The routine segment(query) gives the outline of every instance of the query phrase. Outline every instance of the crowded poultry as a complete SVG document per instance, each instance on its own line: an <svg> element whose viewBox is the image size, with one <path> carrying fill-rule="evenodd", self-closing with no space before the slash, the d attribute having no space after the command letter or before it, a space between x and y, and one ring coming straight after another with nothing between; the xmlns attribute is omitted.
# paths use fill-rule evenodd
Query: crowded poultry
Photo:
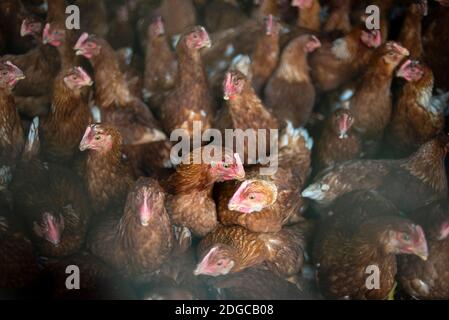
<svg viewBox="0 0 449 320"><path fill-rule="evenodd" d="M385 300L449 299L449 201L448 197L449 103L449 4L447 0L0 0L0 299L105 300L277 300L370 299Z"/></svg>

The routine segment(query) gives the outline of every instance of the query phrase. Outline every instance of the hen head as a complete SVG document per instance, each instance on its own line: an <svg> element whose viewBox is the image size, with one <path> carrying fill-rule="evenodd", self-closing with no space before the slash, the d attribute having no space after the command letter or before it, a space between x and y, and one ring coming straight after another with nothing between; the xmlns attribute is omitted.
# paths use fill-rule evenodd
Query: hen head
<svg viewBox="0 0 449 320"><path fill-rule="evenodd" d="M321 43L319 39L316 36L312 35L304 35L304 40L302 41L305 41L304 45L304 49L307 53L311 53L321 47Z"/></svg>
<svg viewBox="0 0 449 320"><path fill-rule="evenodd" d="M98 41L93 35L89 35L88 33L84 32L80 37L76 43L74 49L76 51L76 55L81 55L88 59L90 59L95 56L99 54L101 50L101 46Z"/></svg>
<svg viewBox="0 0 449 320"><path fill-rule="evenodd" d="M380 30L362 30L360 37L360 40L366 47L371 48L379 48L382 43L382 38Z"/></svg>
<svg viewBox="0 0 449 320"><path fill-rule="evenodd" d="M79 149L82 151L89 150L94 150L100 152L100 153L107 152L113 148L113 146L122 145L122 139L120 134L118 130L111 126L106 125L102 124L92 124L88 126L80 143Z"/></svg>
<svg viewBox="0 0 449 320"><path fill-rule="evenodd" d="M223 84L223 93L224 91L223 100L231 100L242 94L244 90L245 85L249 82L243 73L237 70L231 70L226 73L225 78Z"/></svg>
<svg viewBox="0 0 449 320"><path fill-rule="evenodd" d="M427 0L420 0L416 2L411 4L410 6L410 10L414 13L423 16L427 16L428 12L428 4Z"/></svg>
<svg viewBox="0 0 449 320"><path fill-rule="evenodd" d="M402 64L402 65L396 73L396 76L399 77L404 78L406 81L411 82L415 82L419 81L423 77L426 70L425 69L424 65L418 61L408 59L405 63Z"/></svg>
<svg viewBox="0 0 449 320"><path fill-rule="evenodd" d="M235 179L240 180L244 179L245 175L245 171L240 157L238 153L225 152L224 157L224 161L211 161L209 171L210 175L213 177L215 181L226 181Z"/></svg>
<svg viewBox="0 0 449 320"><path fill-rule="evenodd" d="M281 28L281 26L277 18L270 14L264 19L265 28L265 32L267 36L276 35L278 34Z"/></svg>
<svg viewBox="0 0 449 320"><path fill-rule="evenodd" d="M92 86L93 82L88 74L80 67L75 67L70 69L67 73L64 78L64 82L70 90L78 90L84 87L88 86Z"/></svg>
<svg viewBox="0 0 449 320"><path fill-rule="evenodd" d="M336 110L333 116L333 126L334 130L338 133L340 139L344 139L348 137L348 133L352 126L354 122L354 118L350 110L348 109L342 108L337 110Z"/></svg>
<svg viewBox="0 0 449 320"><path fill-rule="evenodd" d="M409 56L409 51L398 43L393 41L389 41L380 49L382 59L390 69L392 69L396 68L405 57Z"/></svg>
<svg viewBox="0 0 449 320"><path fill-rule="evenodd" d="M9 61L5 61L7 62L1 62L0 65L0 88L4 88L11 89L17 84L17 82L25 78L25 76L23 72L16 66Z"/></svg>
<svg viewBox="0 0 449 320"><path fill-rule="evenodd" d="M42 37L44 45L45 44L49 44L55 47L57 47L61 46L65 39L66 33L66 32L64 28L60 28L49 23L47 23L44 28Z"/></svg>
<svg viewBox="0 0 449 320"><path fill-rule="evenodd" d="M211 248L201 260L194 271L194 275L200 275L217 276L229 274L235 265L235 260L233 250L232 248L226 245L222 244L217 244Z"/></svg>
<svg viewBox="0 0 449 320"><path fill-rule="evenodd" d="M449 235L449 219L441 223L438 238L438 240L445 240Z"/></svg>
<svg viewBox="0 0 449 320"><path fill-rule="evenodd" d="M312 7L313 3L314 0L292 0L291 5L291 6L300 8L301 9L308 9Z"/></svg>
<svg viewBox="0 0 449 320"><path fill-rule="evenodd" d="M39 37L42 33L42 27L43 27L41 22L35 19L31 18L27 18L22 21L22 23L20 33L21 36L24 37L28 35L31 35L35 37Z"/></svg>
<svg viewBox="0 0 449 320"><path fill-rule="evenodd" d="M48 241L55 246L57 246L60 244L62 236L64 229L64 220L63 216L59 215L58 216L52 213L48 212L44 212L42 215L41 220L33 223L33 230L35 235Z"/></svg>
<svg viewBox="0 0 449 320"><path fill-rule="evenodd" d="M157 16L155 20L149 25L148 30L148 34L149 38L156 38L165 35L165 26L161 16Z"/></svg>
<svg viewBox="0 0 449 320"><path fill-rule="evenodd" d="M398 224L395 224L389 228L385 241L386 248L387 252L397 254L414 254L424 260L427 260L428 254L428 250L426 238L423 230L421 226L413 224L410 222L403 222Z"/></svg>
<svg viewBox="0 0 449 320"><path fill-rule="evenodd" d="M196 26L191 29L191 30L184 34L179 42L179 44L185 43L184 44L188 47L187 48L195 50L199 50L206 47L208 48L211 47L211 41L207 32L204 27L200 26Z"/></svg>
<svg viewBox="0 0 449 320"><path fill-rule="evenodd" d="M290 61L294 61L298 59L298 55L302 52L311 53L321 47L321 42L317 37L313 35L306 34L298 37L294 39L288 44L284 50L282 55L284 60L286 59Z"/></svg>
<svg viewBox="0 0 449 320"><path fill-rule="evenodd" d="M277 199L277 188L275 184L271 182L260 180L247 180L242 183L230 200L228 204L228 209L245 213L259 212L265 208L274 204Z"/></svg>
<svg viewBox="0 0 449 320"><path fill-rule="evenodd" d="M134 185L128 194L127 205L131 207L132 211L136 213L136 217L140 226L146 227L156 219L157 219L164 210L164 206L165 196L162 189L156 180L149 178L140 178Z"/></svg>

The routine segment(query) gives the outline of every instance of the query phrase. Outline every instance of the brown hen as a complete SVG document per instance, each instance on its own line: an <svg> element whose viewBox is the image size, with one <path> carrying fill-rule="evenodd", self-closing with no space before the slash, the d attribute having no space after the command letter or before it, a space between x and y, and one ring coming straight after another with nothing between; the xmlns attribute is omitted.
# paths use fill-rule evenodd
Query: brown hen
<svg viewBox="0 0 449 320"><path fill-rule="evenodd" d="M449 273L447 268L449 239L449 211L447 201L441 201L427 205L414 212L410 217L414 222L422 225L425 232L429 250L429 255L426 262L411 256L404 256L399 259L398 277L401 284L407 293L416 299L448 299L449 295L448 285Z"/></svg>
<svg viewBox="0 0 449 320"><path fill-rule="evenodd" d="M333 210L333 214L323 221L317 232L314 247L314 260L317 266L317 279L321 292L326 298L335 299L385 299L395 286L395 277L397 270L395 254L415 254L425 260L428 255L427 245L424 233L421 227L414 224L409 220L399 217L397 209L387 200L375 193L362 191L346 195L337 201ZM377 280L372 280L369 276L374 276Z"/></svg>
<svg viewBox="0 0 449 320"><path fill-rule="evenodd" d="M166 262L170 255L174 242L170 220L165 208L165 195L157 181L149 178L140 178L132 187L128 195L124 212L122 217L111 217L105 220L92 230L88 240L88 246L92 253L114 268L123 276L135 282L139 282L151 279L152 275Z"/></svg>

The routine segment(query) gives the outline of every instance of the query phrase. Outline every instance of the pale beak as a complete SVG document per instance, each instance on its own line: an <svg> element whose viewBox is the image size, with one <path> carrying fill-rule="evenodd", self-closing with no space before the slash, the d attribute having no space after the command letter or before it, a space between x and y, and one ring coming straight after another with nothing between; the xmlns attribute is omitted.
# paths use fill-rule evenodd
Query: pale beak
<svg viewBox="0 0 449 320"><path fill-rule="evenodd" d="M84 151L90 148L90 145L87 140L87 136L85 136L80 143L79 147L80 151Z"/></svg>
<svg viewBox="0 0 449 320"><path fill-rule="evenodd" d="M415 253L416 255L424 261L426 261L428 258L428 252L426 247L426 250L422 250L421 252L421 250Z"/></svg>
<svg viewBox="0 0 449 320"><path fill-rule="evenodd" d="M194 271L194 273L193 271L194 275L199 276L197 275L203 274L203 272L200 267L199 265Z"/></svg>
<svg viewBox="0 0 449 320"><path fill-rule="evenodd" d="M305 198L309 198L315 200L319 199L321 195L322 192L316 186L312 185L302 191L301 196Z"/></svg>
<svg viewBox="0 0 449 320"><path fill-rule="evenodd" d="M20 33L21 37L23 37L29 34L28 33L26 26L26 22L25 19L22 23Z"/></svg>
<svg viewBox="0 0 449 320"><path fill-rule="evenodd" d="M424 261L425 261L428 259L428 255L429 255L427 243L424 232L421 226L416 226L416 230L417 230L420 236L420 246L413 251L415 251L414 253Z"/></svg>

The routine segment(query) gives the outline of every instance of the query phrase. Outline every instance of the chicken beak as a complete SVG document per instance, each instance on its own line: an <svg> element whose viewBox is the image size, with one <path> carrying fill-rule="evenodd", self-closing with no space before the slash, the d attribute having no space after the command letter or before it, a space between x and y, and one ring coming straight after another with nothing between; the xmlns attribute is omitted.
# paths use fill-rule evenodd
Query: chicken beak
<svg viewBox="0 0 449 320"><path fill-rule="evenodd" d="M227 101L230 100L233 89L232 74L229 72L227 72L225 76L225 80L223 86L224 94L223 99Z"/></svg>
<svg viewBox="0 0 449 320"><path fill-rule="evenodd" d="M206 28L201 27L202 31L202 35L203 41L202 40L203 47L208 48L210 48L212 44L209 35L205 29Z"/></svg>
<svg viewBox="0 0 449 320"><path fill-rule="evenodd" d="M424 232L421 226L416 226L416 229L419 236L419 245L414 251L414 253L424 261L426 261L428 258L429 253L426 239Z"/></svg>
<svg viewBox="0 0 449 320"><path fill-rule="evenodd" d="M449 221L447 221L442 225L438 239L440 241L446 239L449 235Z"/></svg>
<svg viewBox="0 0 449 320"><path fill-rule="evenodd" d="M85 150L89 149L89 144L87 142L83 141L82 140L79 147L80 151L85 151Z"/></svg>
<svg viewBox="0 0 449 320"><path fill-rule="evenodd" d="M83 52L82 48L85 41L89 38L89 34L85 32L84 32L77 41L73 49L76 51L76 55L82 55L83 53Z"/></svg>
<svg viewBox="0 0 449 320"><path fill-rule="evenodd" d="M85 144L81 143L79 149L81 150L79 151L84 151L88 149L89 149L90 146L88 145L90 144L84 143Z"/></svg>
<svg viewBox="0 0 449 320"><path fill-rule="evenodd" d="M203 274L207 274L206 267L209 255L211 254L209 252L197 266L195 270L193 272L194 275L197 276Z"/></svg>
<svg viewBox="0 0 449 320"><path fill-rule="evenodd" d="M322 194L321 189L320 191L319 187L314 184L311 185L302 191L301 196L305 198L309 198L313 200L318 200L321 198Z"/></svg>
<svg viewBox="0 0 449 320"><path fill-rule="evenodd" d="M139 212L139 216L141 224L141 225L145 227L149 225L149 221L151 217L152 213L152 211L150 207L148 205L148 192L146 189L144 192L143 201L142 205L140 207Z"/></svg>
<svg viewBox="0 0 449 320"><path fill-rule="evenodd" d="M204 43L204 47L207 48L211 48L211 42L208 38Z"/></svg>
<svg viewBox="0 0 449 320"><path fill-rule="evenodd" d="M403 56L407 57L408 55L409 57L410 53L408 49L402 46L397 43L392 42L394 43L392 44L394 48L397 52Z"/></svg>
<svg viewBox="0 0 449 320"><path fill-rule="evenodd" d="M239 180L243 180L245 177L245 172L244 167L239 154L237 153L235 153L234 156L235 161L237 165L237 172L236 179Z"/></svg>
<svg viewBox="0 0 449 320"><path fill-rule="evenodd" d="M238 203L240 198L242 194L251 182L251 181L246 180L240 185L231 198L228 203L228 209L232 211L238 211L239 208Z"/></svg>
<svg viewBox="0 0 449 320"><path fill-rule="evenodd" d="M195 269L193 273L194 273L195 277L196 276L200 275L204 273L201 268L201 265L198 265L196 269Z"/></svg>
<svg viewBox="0 0 449 320"><path fill-rule="evenodd" d="M80 143L79 147L80 151L84 151L88 149L89 149L90 146L89 141L90 140L89 137L91 133L92 130L90 126L86 129L86 131Z"/></svg>
<svg viewBox="0 0 449 320"><path fill-rule="evenodd" d="M21 27L20 33L21 37L23 37L29 34L28 33L28 32L26 24L26 20L23 20Z"/></svg>
<svg viewBox="0 0 449 320"><path fill-rule="evenodd" d="M45 46L46 44L50 43L50 36L49 38L50 30L50 25L51 24L47 23L44 28L42 37L42 41Z"/></svg>
<svg viewBox="0 0 449 320"><path fill-rule="evenodd" d="M194 275L207 274L207 268L206 268L208 264L209 258L216 252L218 248L216 246L212 248L211 248L201 261L197 266L197 268L193 271Z"/></svg>
<svg viewBox="0 0 449 320"><path fill-rule="evenodd" d="M419 248L416 250L415 250L414 254L420 258L424 261L426 261L428 258L428 251L426 243L425 244L425 245L420 248Z"/></svg>

